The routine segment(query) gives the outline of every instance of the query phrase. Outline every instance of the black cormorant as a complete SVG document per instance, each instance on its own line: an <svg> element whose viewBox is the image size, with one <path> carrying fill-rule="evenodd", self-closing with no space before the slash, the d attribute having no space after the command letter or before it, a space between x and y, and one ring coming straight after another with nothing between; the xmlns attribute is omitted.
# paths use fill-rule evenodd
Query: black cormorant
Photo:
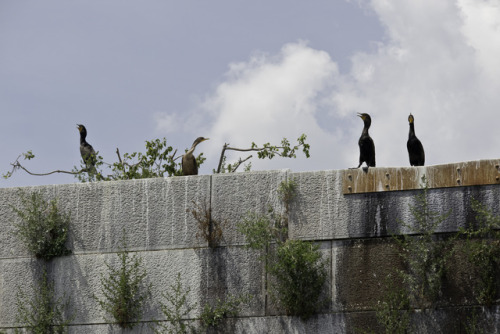
<svg viewBox="0 0 500 334"><path fill-rule="evenodd" d="M96 154L92 146L86 141L87 131L84 125L78 124L77 123L77 127L80 133L80 152L86 166L89 167L89 165L94 167L96 163Z"/></svg>
<svg viewBox="0 0 500 334"><path fill-rule="evenodd" d="M359 164L357 168L361 166L363 162L366 162L366 165L370 167L375 167L376 163L375 162L375 148L374 143L372 139L369 135L368 130L371 124L371 118L369 114L365 113L358 113L358 116L364 121L364 126L361 137L359 139L358 143L360 150Z"/></svg>
<svg viewBox="0 0 500 334"><path fill-rule="evenodd" d="M409 134L407 143L407 147L409 156L410 164L412 166L424 166L425 160L425 155L424 151L423 146L418 138L416 137L414 127L414 118L411 112L408 118L409 124Z"/></svg>
<svg viewBox="0 0 500 334"><path fill-rule="evenodd" d="M198 175L198 168L195 157L194 157L193 153L197 145L202 142L209 139L210 138L198 137L193 143L192 147L183 155L182 160L182 167L183 175Z"/></svg>

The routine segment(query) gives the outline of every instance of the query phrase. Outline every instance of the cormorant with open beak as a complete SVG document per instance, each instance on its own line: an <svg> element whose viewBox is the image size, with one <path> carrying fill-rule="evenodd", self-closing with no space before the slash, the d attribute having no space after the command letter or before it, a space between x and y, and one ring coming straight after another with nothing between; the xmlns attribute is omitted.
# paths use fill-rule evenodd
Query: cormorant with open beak
<svg viewBox="0 0 500 334"><path fill-rule="evenodd" d="M80 152L85 164L87 168L91 166L95 168L96 160L96 154L92 146L86 141L87 131L84 125L78 124L77 124L80 135Z"/></svg>

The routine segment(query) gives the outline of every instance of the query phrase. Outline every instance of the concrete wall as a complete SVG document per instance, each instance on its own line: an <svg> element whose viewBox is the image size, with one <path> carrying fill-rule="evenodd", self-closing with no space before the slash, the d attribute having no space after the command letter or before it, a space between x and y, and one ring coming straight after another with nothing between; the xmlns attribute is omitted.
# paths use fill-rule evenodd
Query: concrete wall
<svg viewBox="0 0 500 334"><path fill-rule="evenodd" d="M93 296L101 296L100 276L107 273L106 263L115 264L123 230L127 232L129 249L140 255L148 274L148 281L153 284L153 298L141 324L131 332L150 333L151 320L164 320L158 306L162 294L175 280L177 273L181 274L183 285L191 289L190 302L198 304L188 317L195 318L199 316L205 303L234 294L248 293L254 296L249 305L244 306L238 317L226 321L219 332L236 333L353 333L371 326L378 332L374 309L382 291L383 277L395 266L402 266L390 234L410 232L401 223L415 223L408 207L414 204L418 190L344 195L342 191L343 171L294 172L282 170L274 171L77 184L0 189L0 329L10 333L16 325L16 288L30 289L39 270L39 261L32 258L13 236L14 224L18 219L9 206L20 206L18 191L39 191L49 198L58 198L60 209L71 214L71 234L68 245L73 255L55 259L50 264L51 275L54 280L57 295L65 294L71 300L66 313L74 315L69 333L107 333L122 332L118 327L109 325L104 314ZM294 317L288 317L270 304L265 287L265 270L256 252L244 247L244 237L236 230L236 223L249 211L265 213L270 205L279 213L284 210L275 192L281 181L294 178L298 185L297 196L292 204L289 227L289 238L318 242L323 256L328 261L329 303L322 313L306 322ZM440 212L452 212L439 228L439 232L455 232L472 221L475 214L470 209L471 198L477 198L500 216L500 187L496 185L431 189L427 192L431 208ZM412 320L424 332L465 332L459 320L473 304L466 295L455 298L452 290L441 308L415 315ZM211 207L213 220L228 222L223 226L223 240L220 247L211 250L205 240L197 238L198 224L189 211L194 203ZM491 331L500 333L500 310L498 306L487 312Z"/></svg>

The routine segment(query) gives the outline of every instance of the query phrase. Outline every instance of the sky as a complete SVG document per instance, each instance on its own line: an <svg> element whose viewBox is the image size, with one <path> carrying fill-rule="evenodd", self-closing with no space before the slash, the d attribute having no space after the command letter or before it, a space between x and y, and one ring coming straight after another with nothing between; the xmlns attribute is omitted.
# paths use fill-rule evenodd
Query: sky
<svg viewBox="0 0 500 334"><path fill-rule="evenodd" d="M293 143L304 132L311 147L309 160L300 152L295 159L258 160L253 153L252 170L290 169L296 171L343 169L358 166L358 140L364 125L356 113L369 113L373 119L370 134L375 143L377 167L410 166L406 147L409 113L415 116L415 130L426 151L426 165L499 158L498 119L500 103L500 3L496 0L431 0L411 1L389 0L327 0L305 1L294 0L252 1L230 0L199 1L143 0L74 0L0 0L0 173L5 174L19 155L31 149L36 159L21 162L30 170L37 173L71 169L80 163L78 123L87 126L87 140L108 163L116 161L116 147L122 152L145 152L145 140L167 137L167 143L182 152L199 136L211 138L197 146L196 153L203 152L207 160L200 168L200 174L210 174L217 166L224 142L240 148L249 148L252 142L279 144L284 136ZM73 176L60 174L38 177L17 170L10 179L0 179L0 187L7 187L78 182ZM248 155L230 153L228 163Z"/></svg>

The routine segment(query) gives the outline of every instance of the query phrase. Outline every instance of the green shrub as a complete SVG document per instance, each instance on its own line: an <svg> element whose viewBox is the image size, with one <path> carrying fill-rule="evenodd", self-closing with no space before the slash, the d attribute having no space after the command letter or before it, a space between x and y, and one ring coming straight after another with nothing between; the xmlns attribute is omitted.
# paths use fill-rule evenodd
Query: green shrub
<svg viewBox="0 0 500 334"><path fill-rule="evenodd" d="M287 314L298 316L305 320L315 313L325 305L326 300L320 299L327 278L326 263L322 260L319 246L307 241L295 240L288 240L287 236L288 228L288 218L290 202L295 197L296 185L294 180L282 182L278 188L278 195L285 207L285 215L277 214L270 208L267 214L248 213L238 225L238 230L246 237L247 247L261 251L262 257L266 264L266 269L274 279L270 284L269 292L274 303L284 308Z"/></svg>
<svg viewBox="0 0 500 334"><path fill-rule="evenodd" d="M376 315L378 323L384 327L386 333L405 333L409 331L411 309L409 305L423 309L435 306L442 292L443 280L446 274L447 264L453 253L451 245L452 239L438 240L435 235L436 229L448 216L449 212L444 214L431 210L427 198L427 185L422 192L416 196L416 206L409 205L410 211L415 220L414 225L402 222L402 225L408 229L412 235L393 236L393 240L399 245L401 258L405 266L405 269L396 269L385 278L385 294L383 299L379 301L376 307ZM426 184L425 177L422 182Z"/></svg>
<svg viewBox="0 0 500 334"><path fill-rule="evenodd" d="M206 304L202 312L201 317L201 322L205 328L215 328L219 325L221 320L228 317L233 317L237 315L240 309L240 305L243 303L248 303L252 299L251 295L236 296L230 295L226 301L222 301L218 299L214 307Z"/></svg>
<svg viewBox="0 0 500 334"><path fill-rule="evenodd" d="M425 188L422 193L416 196L417 203L414 207L410 205L410 210L415 220L415 224L411 225L403 223L414 235L395 236L394 239L401 246L401 251L400 255L407 267L406 270L400 270L399 273L407 287L410 300L413 304L420 308L433 307L441 294L443 279L446 273L447 262L452 254L450 244L451 240L438 240L435 236L436 229L449 215L449 213L443 214L430 209L427 198L427 188Z"/></svg>
<svg viewBox="0 0 500 334"><path fill-rule="evenodd" d="M106 263L109 273L107 276L101 275L102 294L104 298L95 297L101 308L114 319L109 322L115 322L122 328L133 328L141 319L144 308L146 303L151 296L151 284L146 284L145 280L147 275L146 271L143 268L141 258L136 254L132 255L126 250L127 246L125 237L122 238L122 246L118 254L119 264L118 268Z"/></svg>
<svg viewBox="0 0 500 334"><path fill-rule="evenodd" d="M237 225L238 231L244 235L248 244L247 247L258 250L265 250L274 242L278 239L280 234L286 233L286 230L278 225L269 215L260 214L248 212Z"/></svg>
<svg viewBox="0 0 500 334"><path fill-rule="evenodd" d="M225 220L221 222L212 219L211 210L210 206L203 202L203 204L199 204L193 201L193 209L186 209L186 212L190 212L198 223L198 231L196 235L198 240L204 240L208 242L209 247L213 248L217 247L223 238L223 234L222 230L223 226L227 224L227 221Z"/></svg>
<svg viewBox="0 0 500 334"><path fill-rule="evenodd" d="M486 207L476 200L472 200L472 208L477 214L476 218L477 226L471 226L466 229L461 229L459 236L465 238L465 244L462 250L466 255L468 262L472 269L471 271L476 279L472 280L473 292L478 303L483 305L490 306L494 303L497 292L497 287L498 277L500 273L500 218L493 215Z"/></svg>
<svg viewBox="0 0 500 334"><path fill-rule="evenodd" d="M376 314L377 320L384 328L386 334L406 334L410 325L410 301L407 292L401 287L396 286L394 279L390 274L385 280L385 295L383 300L378 302L376 309Z"/></svg>
<svg viewBox="0 0 500 334"><path fill-rule="evenodd" d="M57 200L53 199L49 202L45 200L42 194L34 192L29 195L21 192L19 196L22 202L23 208L19 209L11 205L12 210L17 214L21 221L15 225L15 234L23 245L33 254L38 258L49 260L55 257L69 254L71 251L66 248L65 244L67 240L70 219L70 215L59 212L57 205Z"/></svg>
<svg viewBox="0 0 500 334"><path fill-rule="evenodd" d="M304 321L320 309L326 303L320 298L324 292L323 288L327 278L326 263L322 260L318 245L313 243L300 240L289 240L278 245L276 252L270 260L268 267L269 273L277 280L271 283L271 297L274 302L282 306L289 315L300 316Z"/></svg>
<svg viewBox="0 0 500 334"><path fill-rule="evenodd" d="M36 283L34 294L31 299L19 286L16 297L17 311L17 321L27 328L28 333L37 334L60 334L67 333L67 326L71 320L64 320L63 311L68 304L64 297L54 300L54 291L53 282L48 279L46 270L44 270L41 278ZM21 333L21 330L16 329L15 333Z"/></svg>
<svg viewBox="0 0 500 334"><path fill-rule="evenodd" d="M167 301L168 304L160 302L161 311L169 323L168 324L164 324L157 322L158 328L154 329L155 333L181 334L194 333L196 332L196 328L191 324L189 320L182 319L187 316L194 309L196 305L190 304L187 299L190 292L190 288L184 289L182 285L180 272L178 273L175 284L170 286L169 291L162 293L163 298Z"/></svg>

